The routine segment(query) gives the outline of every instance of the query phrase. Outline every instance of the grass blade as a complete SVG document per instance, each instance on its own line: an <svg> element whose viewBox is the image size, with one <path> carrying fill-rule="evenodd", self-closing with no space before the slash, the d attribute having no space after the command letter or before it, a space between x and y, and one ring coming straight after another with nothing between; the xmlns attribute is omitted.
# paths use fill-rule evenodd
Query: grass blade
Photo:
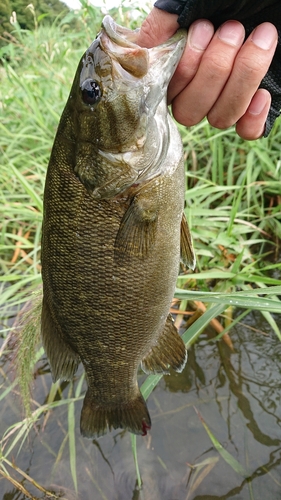
<svg viewBox="0 0 281 500"><path fill-rule="evenodd" d="M175 297L179 299L187 300L199 300L203 302L210 302L214 303L225 304L226 307L230 305L242 307L248 309L253 309L275 313L281 313L281 301L278 301L266 298L260 297L253 297L249 296L243 292L243 294L239 292L235 292L231 294L221 293L206 292L204 293L178 289L176 289ZM262 294L266 293L264 287L261 292L261 288L257 293ZM279 289L281 287L275 287Z"/></svg>
<svg viewBox="0 0 281 500"><path fill-rule="evenodd" d="M207 425L204 420L202 416L196 408L194 407L195 410L199 418L209 437L216 450L220 453L221 457L229 464L236 473L245 478L247 478L251 475L250 472L245 469L230 453L226 451L212 433Z"/></svg>
<svg viewBox="0 0 281 500"><path fill-rule="evenodd" d="M139 467L137 455L136 434L131 434L131 440L133 455L135 466L137 478L137 484L139 489L141 489L142 485L142 482Z"/></svg>
<svg viewBox="0 0 281 500"><path fill-rule="evenodd" d="M73 482L76 494L77 492L78 494L78 488L76 468L76 454L75 431L75 419L74 402L70 401L68 405L68 423L69 445L69 450L70 468ZM72 382L71 384L70 390L72 393Z"/></svg>
<svg viewBox="0 0 281 500"><path fill-rule="evenodd" d="M228 306L224 304L220 304L215 306L214 306L209 309L192 324L184 333L182 337L184 341L187 348L193 343L195 342L203 330L209 323L213 319L223 312Z"/></svg>

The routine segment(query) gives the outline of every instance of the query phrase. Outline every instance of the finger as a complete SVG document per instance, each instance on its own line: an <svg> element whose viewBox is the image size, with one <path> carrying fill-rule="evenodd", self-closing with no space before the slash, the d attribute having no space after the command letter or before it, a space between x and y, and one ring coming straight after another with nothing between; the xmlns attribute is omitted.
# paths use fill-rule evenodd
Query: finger
<svg viewBox="0 0 281 500"><path fill-rule="evenodd" d="M258 89L251 101L250 105L245 113L237 122L236 127L236 131L239 136L246 140L254 140L262 137L264 132L266 119L270 108L271 102L271 95L267 90L263 89Z"/></svg>
<svg viewBox="0 0 281 500"><path fill-rule="evenodd" d="M194 22L190 27L188 32L187 43L182 57L178 65L174 75L170 83L168 90L168 101L169 105L176 95L177 95L188 85L195 75L205 50L209 44L214 34L214 28L211 21L201 19Z"/></svg>
<svg viewBox="0 0 281 500"><path fill-rule="evenodd" d="M226 128L234 124L243 116L258 88L262 79L267 72L276 48L278 37L276 28L270 23L263 23L257 27L246 41L237 55L231 75L218 99L208 114L208 119L210 124L218 128Z"/></svg>
<svg viewBox="0 0 281 500"><path fill-rule="evenodd" d="M195 76L188 86L174 99L172 103L173 113L177 121L187 126L193 125L199 122L204 117L205 117L216 102L231 73L235 58L243 42L245 34L243 25L237 21L228 21L218 29L203 55L199 67Z"/></svg>
<svg viewBox="0 0 281 500"><path fill-rule="evenodd" d="M139 46L149 48L159 45L169 39L179 29L179 25L177 21L178 15L169 13L154 7L149 14L143 23L138 34L137 43Z"/></svg>

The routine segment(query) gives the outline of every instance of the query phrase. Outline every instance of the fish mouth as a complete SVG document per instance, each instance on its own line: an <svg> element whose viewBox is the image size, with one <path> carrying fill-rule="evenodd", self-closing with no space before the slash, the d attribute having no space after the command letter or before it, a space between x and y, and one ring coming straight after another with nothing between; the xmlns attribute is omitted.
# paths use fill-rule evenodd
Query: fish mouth
<svg viewBox="0 0 281 500"><path fill-rule="evenodd" d="M109 38L119 46L135 48L138 35L139 29L133 30L123 27L119 25L115 22L111 16L107 15L103 18L102 27L105 31Z"/></svg>
<svg viewBox="0 0 281 500"><path fill-rule="evenodd" d="M102 47L113 59L119 63L122 68L134 77L141 78L150 73L152 78L156 78L157 82L165 86L167 86L174 72L184 50L187 38L187 31L183 29L178 30L175 35L161 45L149 49L141 47L137 44L139 29L133 30L120 26L107 14L102 21L102 30L100 36L100 42Z"/></svg>

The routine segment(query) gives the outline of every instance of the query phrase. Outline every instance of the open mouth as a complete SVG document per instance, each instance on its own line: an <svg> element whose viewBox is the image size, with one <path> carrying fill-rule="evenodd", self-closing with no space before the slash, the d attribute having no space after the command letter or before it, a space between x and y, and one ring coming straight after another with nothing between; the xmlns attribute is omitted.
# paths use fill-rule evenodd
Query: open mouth
<svg viewBox="0 0 281 500"><path fill-rule="evenodd" d="M116 24L111 17L107 15L104 19L102 25L103 29L101 33L100 40L101 47L129 73L138 78L143 77L148 72L149 64L149 54L148 49L139 47L135 42L137 39L137 31L130 30Z"/></svg>
<svg viewBox="0 0 281 500"><path fill-rule="evenodd" d="M147 74L149 68L156 65L160 67L165 71L168 62L169 69L173 69L179 60L184 49L186 41L186 30L178 30L174 36L159 46L149 49L137 46L138 30L130 30L119 25L108 15L103 19L102 26L102 31L100 37L100 42L103 49L114 59L118 61L121 66L135 77L140 78Z"/></svg>

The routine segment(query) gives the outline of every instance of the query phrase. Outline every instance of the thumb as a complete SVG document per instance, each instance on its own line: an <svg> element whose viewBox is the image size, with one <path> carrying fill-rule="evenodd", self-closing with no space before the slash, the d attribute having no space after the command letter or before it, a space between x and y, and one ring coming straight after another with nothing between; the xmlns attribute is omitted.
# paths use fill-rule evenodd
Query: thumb
<svg viewBox="0 0 281 500"><path fill-rule="evenodd" d="M175 14L172 14L154 7L145 20L142 25L139 32L137 40L137 44L142 47L150 48L159 45L167 40L179 29L179 25L177 21L179 15Z"/></svg>

